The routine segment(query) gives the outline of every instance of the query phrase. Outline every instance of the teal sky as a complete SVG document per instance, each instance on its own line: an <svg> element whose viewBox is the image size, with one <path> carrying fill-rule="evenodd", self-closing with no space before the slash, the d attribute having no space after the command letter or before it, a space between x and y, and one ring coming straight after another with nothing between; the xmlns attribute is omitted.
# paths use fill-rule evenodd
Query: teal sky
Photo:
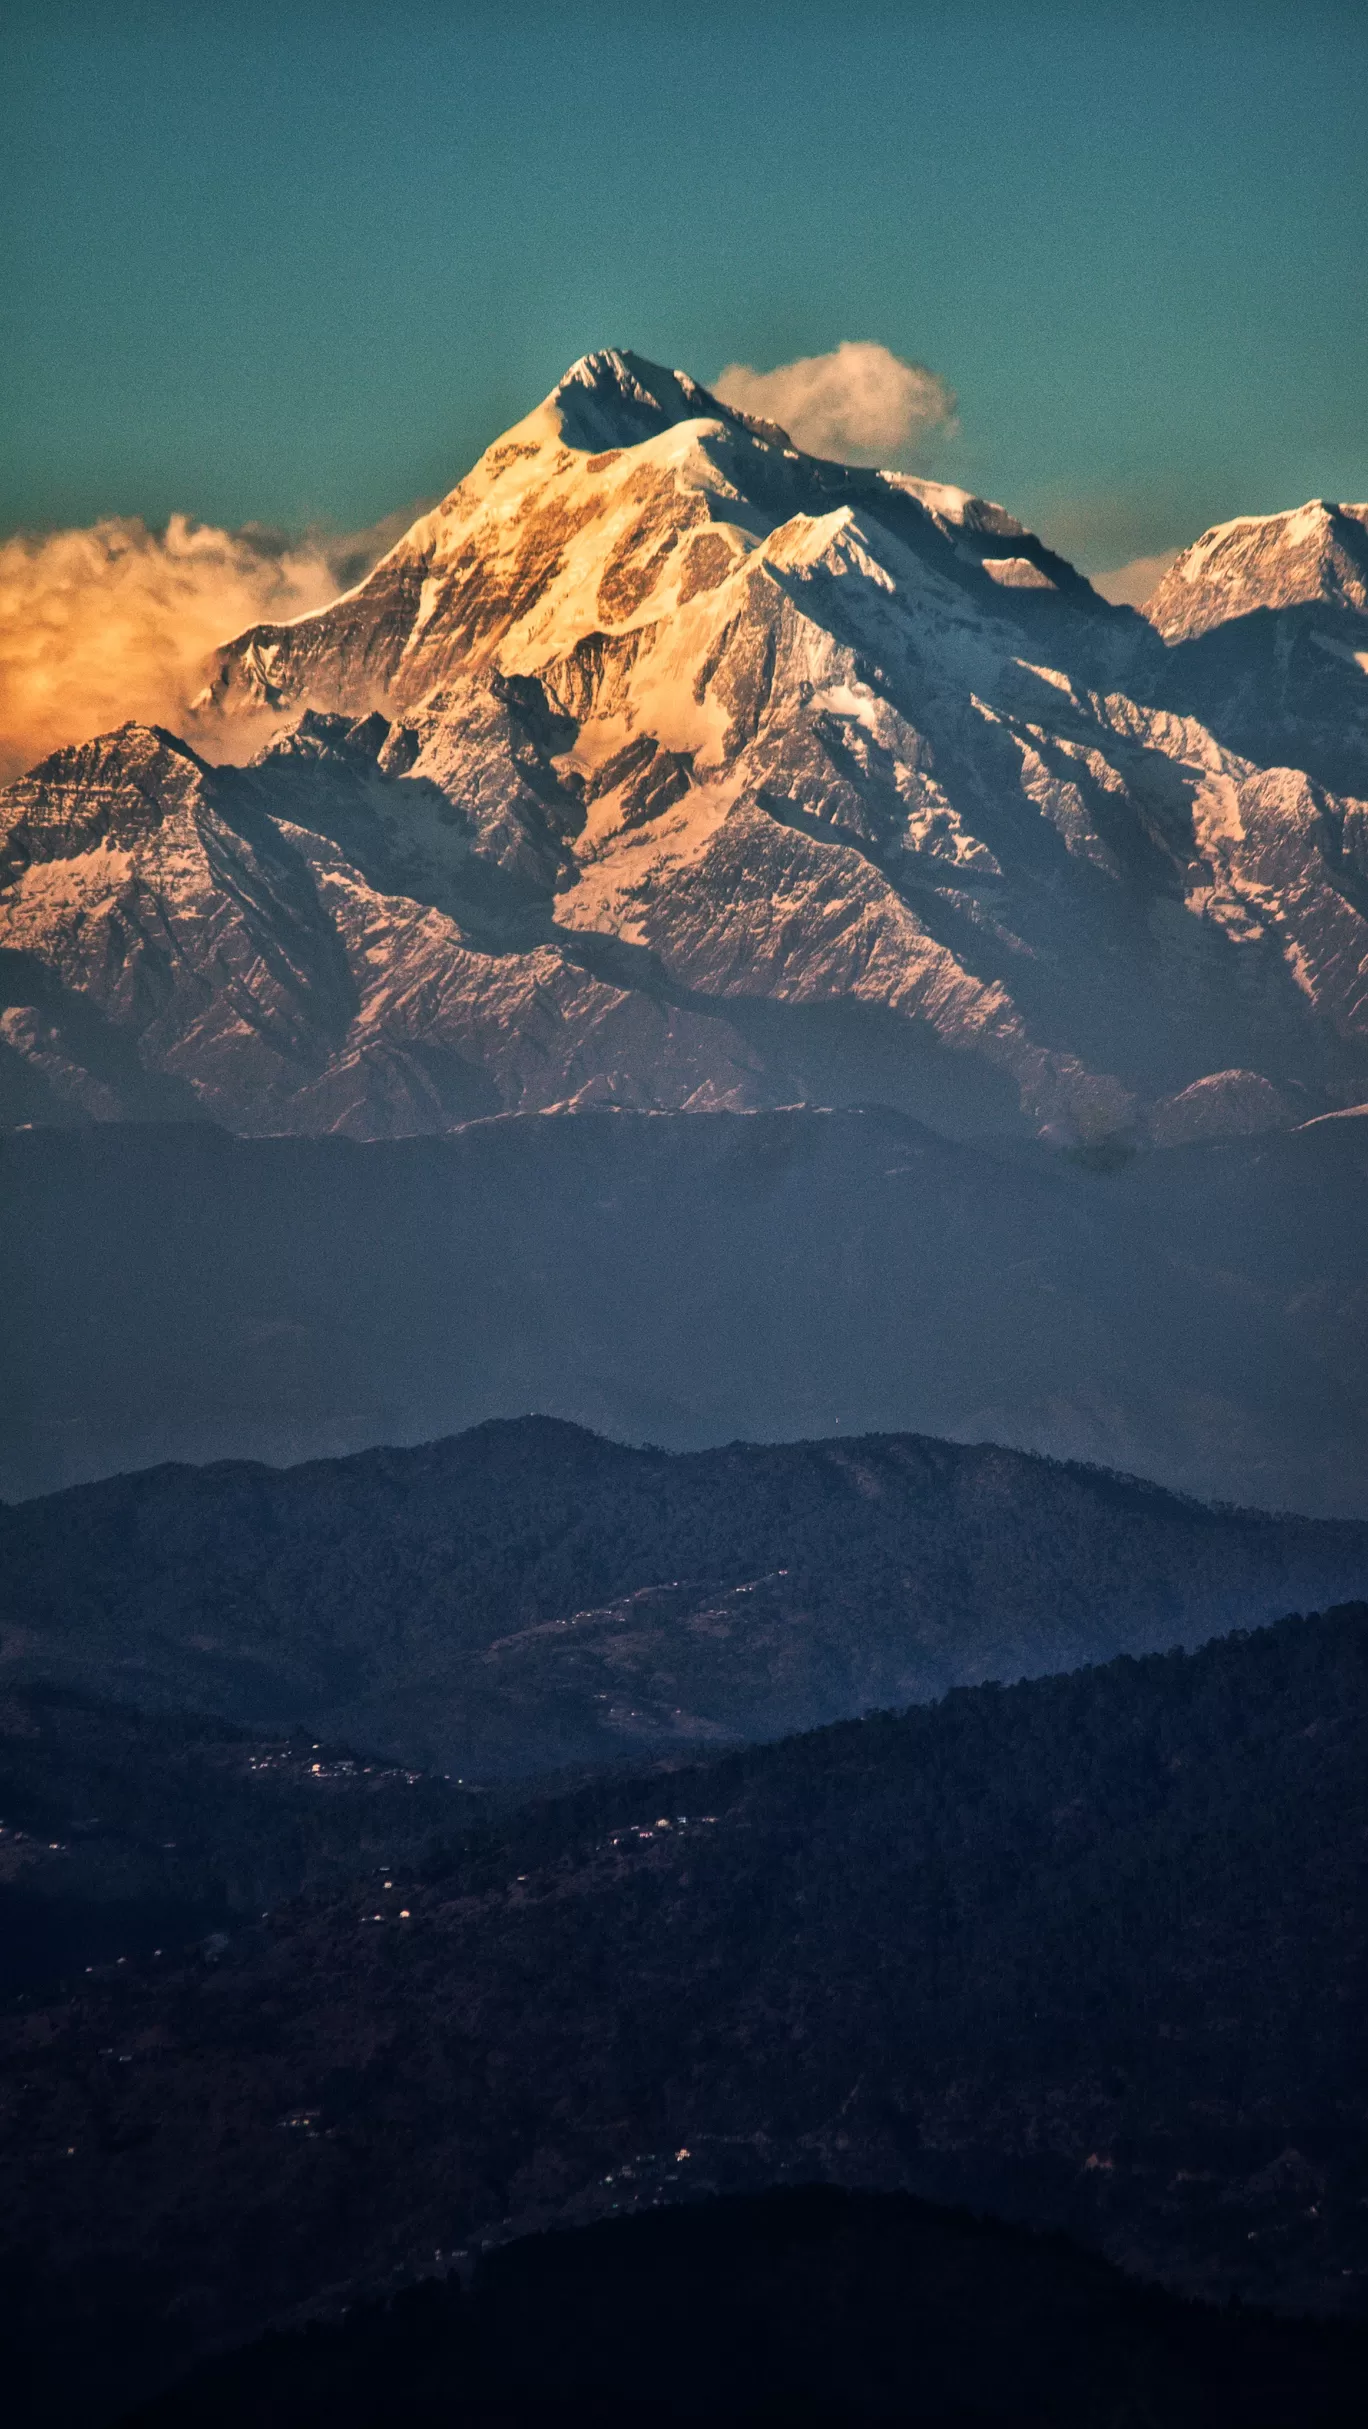
<svg viewBox="0 0 1368 2429"><path fill-rule="evenodd" d="M41 529L114 512L354 528L415 497L439 493L585 349L619 343L709 377L734 358L762 367L872 338L935 369L960 392L961 435L940 444L927 468L1003 499L1092 568L1190 539L1211 520L1327 496L1368 497L1368 10L1343 6L939 6L752 0L560 0L560 5L175 5L9 0L6 17L0 529Z"/></svg>

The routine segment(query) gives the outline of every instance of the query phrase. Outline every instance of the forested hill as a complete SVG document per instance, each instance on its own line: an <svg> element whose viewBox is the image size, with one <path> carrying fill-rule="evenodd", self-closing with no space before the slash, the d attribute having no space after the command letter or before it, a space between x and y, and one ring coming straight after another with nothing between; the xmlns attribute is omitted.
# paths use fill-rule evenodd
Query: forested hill
<svg viewBox="0 0 1368 2429"><path fill-rule="evenodd" d="M1362 2063L1368 1965L1368 1605L1205 1646L1017 1686L957 1691L940 1704L737 1753L668 1781L604 1782L454 1842L443 1855L255 1922L214 1953L119 1966L7 2021L6 2236L0 2267L14 2341L67 2389L87 2424L201 2349L289 2316L300 2302L381 2287L462 2245L717 2190L818 2177L958 2201L1074 2231L1122 2263L1194 2292L1361 2313L1368 2281L1368 2085Z"/></svg>
<svg viewBox="0 0 1368 2429"><path fill-rule="evenodd" d="M683 1755L933 1696L957 1683L1016 1677L1186 1642L1368 1591L1368 1526L1210 1509L1132 1480L999 1449L897 1435L677 1453L622 1447L558 1421L494 1421L424 1449L368 1452L285 1471L247 1464L161 1469L71 1490L0 1513L15 1672L135 1703L217 1714L256 1728L307 1726L402 1759L484 1779L645 1755Z"/></svg>

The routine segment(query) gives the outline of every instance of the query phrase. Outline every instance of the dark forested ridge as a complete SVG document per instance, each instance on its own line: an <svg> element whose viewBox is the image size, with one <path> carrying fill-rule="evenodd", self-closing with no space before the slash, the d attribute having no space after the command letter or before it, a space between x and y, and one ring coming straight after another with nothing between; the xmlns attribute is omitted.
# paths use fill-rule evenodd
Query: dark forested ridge
<svg viewBox="0 0 1368 2429"><path fill-rule="evenodd" d="M246 1465L164 1469L78 1488L0 1513L0 1556L8 1581L11 1675L49 1679L136 1704L215 1712L261 1730L305 1726L477 1780L650 1755L682 1755L932 1696L953 1684L1068 1668L1121 1651L1156 1650L1368 1589L1368 1526L1208 1509L1136 1481L996 1449L901 1436L729 1448L689 1454L626 1448L551 1419L498 1422L417 1450L372 1452L286 1471Z"/></svg>
<svg viewBox="0 0 1368 2429"><path fill-rule="evenodd" d="M410 2429L672 2429L699 2429L716 2422L797 2429L849 2429L892 2420L929 2429L1360 2429L1368 2353L1366 2332L1197 2306L1136 2285L1074 2245L901 2197L816 2187L705 2202L516 2244L477 2263L469 2292L459 2276L355 2309L342 2324L276 2337L201 2370L128 2420L129 2429L388 2429L400 2417Z"/></svg>
<svg viewBox="0 0 1368 2429"><path fill-rule="evenodd" d="M1266 1507L1368 1517L1368 1316L1361 1271L1368 1198L1368 1120L1329 1120L1290 1134L1218 1139L1135 1154L1115 1140L1104 1155L963 1142L891 1111L817 1109L841 1101L822 1059L823 1008L789 1005L781 1016L809 1034L808 1108L751 1115L582 1113L476 1121L447 1139L231 1138L207 1125L109 1124L0 1133L0 1367L0 1494L19 1496L173 1458L294 1460L441 1437L489 1417L541 1410L626 1439L689 1449L723 1442L898 1430L1008 1444L1149 1475L1184 1491ZM963 1057L940 1056L944 1130L956 1127ZM884 1037L890 1102L908 1048ZM734 1015L763 1023L781 1011L729 997Z"/></svg>
<svg viewBox="0 0 1368 2429"><path fill-rule="evenodd" d="M708 2192L813 2178L902 2190L1072 2230L1125 2266L1192 2292L1326 2311L1362 2311L1368 2280L1368 2082L1363 2071L1368 1837L1368 1607L1360 1605L1203 1647L1001 1689L991 1686L638 1782L606 1780L462 1834L428 1862L278 1910L213 1952L111 1968L70 1994L15 2006L5 2028L7 2245L0 2266L15 2344L92 2420L90 2392L131 2398L205 2346L431 2266L434 2252Z"/></svg>

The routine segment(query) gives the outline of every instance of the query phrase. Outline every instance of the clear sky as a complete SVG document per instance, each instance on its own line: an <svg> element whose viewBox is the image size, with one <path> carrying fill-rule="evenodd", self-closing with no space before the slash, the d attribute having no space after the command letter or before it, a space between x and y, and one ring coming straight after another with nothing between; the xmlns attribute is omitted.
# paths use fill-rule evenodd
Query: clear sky
<svg viewBox="0 0 1368 2429"><path fill-rule="evenodd" d="M1327 496L1368 497L1368 9L1303 0L1296 6L873 5L873 0L558 0L556 7L407 4L6 0L1 530L42 529L112 513L352 527L445 487L585 349L621 344L709 377L737 358L762 369L857 338L928 364L959 391L961 426L927 468L1003 499L1093 568L1187 540L1213 519Z"/></svg>

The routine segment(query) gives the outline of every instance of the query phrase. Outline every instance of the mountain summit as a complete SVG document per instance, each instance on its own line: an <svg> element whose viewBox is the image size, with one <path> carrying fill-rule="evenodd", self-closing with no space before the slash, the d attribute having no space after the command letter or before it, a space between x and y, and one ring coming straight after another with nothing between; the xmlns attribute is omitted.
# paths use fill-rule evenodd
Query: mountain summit
<svg viewBox="0 0 1368 2429"><path fill-rule="evenodd" d="M1175 701L1210 724L1232 748L1267 763L1279 760L1304 768L1330 791L1361 798L1368 794L1368 504L1340 504L1315 498L1293 512L1240 518L1209 530L1177 559L1144 612L1169 646L1169 690ZM1340 846L1341 866L1350 888L1363 877L1360 863Z"/></svg>
<svg viewBox="0 0 1368 2429"><path fill-rule="evenodd" d="M781 429L722 404L684 373L664 370L628 353L602 352L581 359L534 412L505 435L435 510L420 519L358 589L318 615L252 629L222 652L201 706L230 715L297 704L349 712L426 702L434 684L496 662L505 673L545 668L547 648L571 651L596 635L644 634L747 569L757 549L785 571L821 557L860 515L873 518L927 569L991 602L1000 587L1058 591L1107 614L1084 580L1001 510L958 490L897 474L859 471L799 453ZM689 622L711 621L706 603Z"/></svg>
<svg viewBox="0 0 1368 2429"><path fill-rule="evenodd" d="M1147 606L1148 618L1167 640L1188 639L1245 614L1319 603L1368 615L1368 504L1340 505L1313 499L1294 512L1236 519L1209 530L1179 556Z"/></svg>
<svg viewBox="0 0 1368 2429"><path fill-rule="evenodd" d="M595 1103L673 1110L879 1099L954 1129L1184 1135L1281 1123L1368 1097L1368 853L1345 686L1364 680L1354 650L1300 635L1313 683L1341 686L1331 703L1282 692L1265 734L1238 661L1250 575L1225 583L1220 622L1178 566L1164 590L1189 602L1171 648L1145 619L1115 608L1002 508L945 485L822 461L679 373L608 351L586 358L349 592L316 615L250 629L216 656L189 741L135 727L54 756L0 796L0 925L8 987L0 1035L12 1117L200 1111L238 1128L387 1134L447 1128L477 1113ZM1307 614L1294 587L1252 622ZM1295 727L1303 752L1264 747Z"/></svg>

